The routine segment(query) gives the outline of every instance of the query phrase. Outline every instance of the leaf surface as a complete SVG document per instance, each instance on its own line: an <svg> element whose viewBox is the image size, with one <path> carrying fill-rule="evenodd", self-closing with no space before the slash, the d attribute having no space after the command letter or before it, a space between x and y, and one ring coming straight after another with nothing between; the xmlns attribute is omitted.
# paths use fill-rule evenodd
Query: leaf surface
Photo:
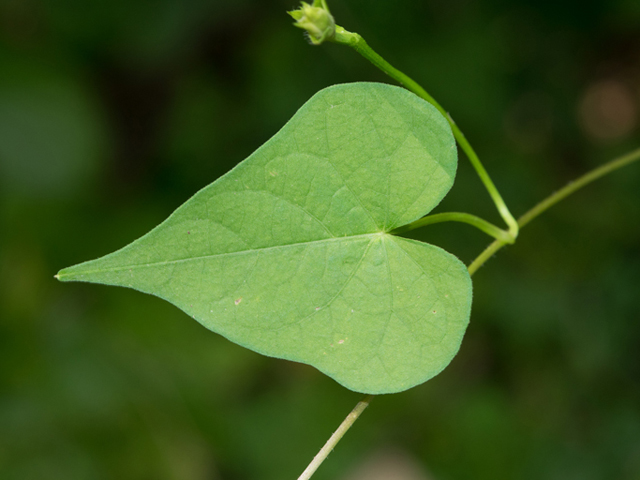
<svg viewBox="0 0 640 480"><path fill-rule="evenodd" d="M57 277L63 281L84 281L129 287L164 298L215 332L262 354L311 364L351 390L374 394L398 392L424 382L441 371L457 353L470 316L471 281L466 268L456 257L433 245L397 237L386 232L420 218L436 206L452 186L457 164L455 142L447 122L432 106L403 89L383 84L356 83L329 87L313 96L275 136L230 172L197 193L154 230L115 253L62 270Z"/></svg>

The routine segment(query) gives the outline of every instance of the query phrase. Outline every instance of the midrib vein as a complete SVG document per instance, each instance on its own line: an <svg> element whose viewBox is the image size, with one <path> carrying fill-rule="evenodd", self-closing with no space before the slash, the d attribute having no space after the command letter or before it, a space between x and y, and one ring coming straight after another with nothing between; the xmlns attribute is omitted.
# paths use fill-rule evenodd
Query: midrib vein
<svg viewBox="0 0 640 480"><path fill-rule="evenodd" d="M83 264L63 270L55 276L59 279L66 277L86 275L96 273L114 272L137 268L148 268L166 265L170 265L220 257L226 257L250 254L256 252L261 252L303 246L310 246L324 243L347 242L368 239L372 240L376 237L380 237L390 235L384 232L365 234L325 239L281 245L243 250L234 252L206 255L194 257L156 262L125 265L116 267L87 270L72 271L67 273L64 270L73 270L80 267ZM98 259L89 263L101 261Z"/></svg>

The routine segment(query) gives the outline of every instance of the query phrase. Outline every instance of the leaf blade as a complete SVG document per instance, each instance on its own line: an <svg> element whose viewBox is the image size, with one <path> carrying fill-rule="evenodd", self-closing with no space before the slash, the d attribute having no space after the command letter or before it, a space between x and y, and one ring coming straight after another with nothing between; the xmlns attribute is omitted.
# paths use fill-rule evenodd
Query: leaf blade
<svg viewBox="0 0 640 480"><path fill-rule="evenodd" d="M456 353L468 321L472 286L465 266L453 256L434 246L392 237L385 232L423 216L440 201L452 185L457 161L454 141L445 119L429 105L401 88L367 83L334 86L322 91L305 104L283 129L241 164L190 199L150 233L117 252L61 271L58 278L126 286L167 299L212 330L263 354L309 363L351 389L368 393L389 393L409 388L439 373ZM452 304L459 304L443 325L417 311L437 305ZM427 294L394 292L395 283L403 284L410 271ZM454 280L442 281L442 264L455 273ZM442 294L433 284L454 292ZM404 297L402 305L396 304L396 296Z"/></svg>

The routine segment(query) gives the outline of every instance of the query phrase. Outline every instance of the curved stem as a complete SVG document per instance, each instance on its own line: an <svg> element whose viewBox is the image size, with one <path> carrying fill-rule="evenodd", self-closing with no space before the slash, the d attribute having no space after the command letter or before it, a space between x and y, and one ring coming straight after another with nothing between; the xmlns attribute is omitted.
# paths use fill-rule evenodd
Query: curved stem
<svg viewBox="0 0 640 480"><path fill-rule="evenodd" d="M425 216L411 223L388 232L395 235L407 232L426 225L450 221L463 222L471 225L479 229L489 235L497 239L507 243L514 243L513 237L507 232L479 217L467 213L455 212L448 212Z"/></svg>
<svg viewBox="0 0 640 480"><path fill-rule="evenodd" d="M543 200L521 216L518 220L518 224L520 228L526 225L548 209L560 201L583 187L607 174L634 162L640 160L640 148L631 152L609 162L585 174ZM497 240L492 243L469 265L468 270L471 275L477 271L486 261L505 245L505 242Z"/></svg>
<svg viewBox="0 0 640 480"><path fill-rule="evenodd" d="M344 435L370 403L373 398L373 395L368 395L363 398L349 414L334 433L332 435L312 461L299 477L298 480L307 480L311 477Z"/></svg>
<svg viewBox="0 0 640 480"><path fill-rule="evenodd" d="M359 34L346 31L343 27L336 26L336 33L332 41L350 46L374 65L406 88L433 105L446 119L450 125L454 136L461 148L465 152L492 199L503 219L509 228L509 234L515 239L518 233L518 225L505 203L479 158L465 137L452 118L444 108L416 82L405 74L391 65L386 60L373 50Z"/></svg>

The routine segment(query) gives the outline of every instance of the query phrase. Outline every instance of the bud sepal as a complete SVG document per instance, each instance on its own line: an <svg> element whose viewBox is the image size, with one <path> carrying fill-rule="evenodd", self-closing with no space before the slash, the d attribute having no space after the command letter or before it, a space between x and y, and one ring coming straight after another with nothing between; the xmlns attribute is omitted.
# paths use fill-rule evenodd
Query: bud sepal
<svg viewBox="0 0 640 480"><path fill-rule="evenodd" d="M312 5L302 1L300 8L287 13L297 21L293 25L307 32L309 40L315 45L319 45L325 41L331 40L335 37L336 29L335 21L329 10L325 0L314 0Z"/></svg>

